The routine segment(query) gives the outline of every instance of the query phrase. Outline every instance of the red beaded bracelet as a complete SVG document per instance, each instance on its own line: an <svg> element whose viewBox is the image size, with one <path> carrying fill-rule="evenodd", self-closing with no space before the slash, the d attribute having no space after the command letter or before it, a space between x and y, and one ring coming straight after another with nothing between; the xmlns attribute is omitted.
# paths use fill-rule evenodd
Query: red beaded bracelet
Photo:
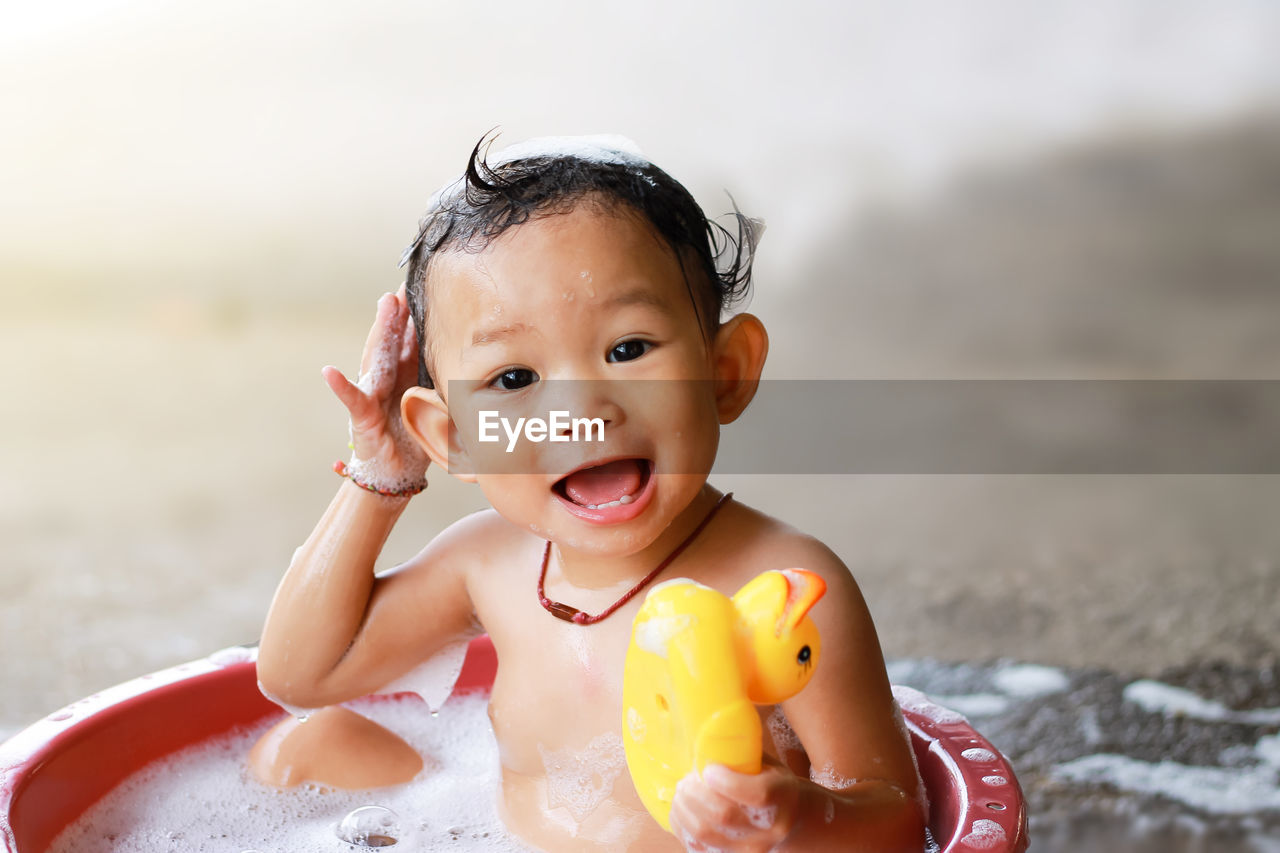
<svg viewBox="0 0 1280 853"><path fill-rule="evenodd" d="M339 460L334 463L333 470L339 475L348 479L354 484L368 491L387 497L407 497L418 494L427 488L426 482L399 490L391 490L377 487L359 480L353 475L343 461Z"/></svg>

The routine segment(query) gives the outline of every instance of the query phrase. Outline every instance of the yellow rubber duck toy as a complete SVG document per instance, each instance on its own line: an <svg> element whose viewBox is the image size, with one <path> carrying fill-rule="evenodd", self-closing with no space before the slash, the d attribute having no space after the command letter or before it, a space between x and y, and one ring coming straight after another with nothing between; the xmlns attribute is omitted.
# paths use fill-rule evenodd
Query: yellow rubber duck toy
<svg viewBox="0 0 1280 853"><path fill-rule="evenodd" d="M827 585L817 574L801 569L769 570L755 577L731 597L684 577L662 583L650 590L635 620L625 663L623 687L623 736L627 764L636 788L648 811L669 832L669 814L677 782L695 768L700 772L709 763L718 763L742 773L759 773L761 768L762 730L755 704L776 704L798 693L810 679L820 654L820 637L807 613L824 593Z"/></svg>

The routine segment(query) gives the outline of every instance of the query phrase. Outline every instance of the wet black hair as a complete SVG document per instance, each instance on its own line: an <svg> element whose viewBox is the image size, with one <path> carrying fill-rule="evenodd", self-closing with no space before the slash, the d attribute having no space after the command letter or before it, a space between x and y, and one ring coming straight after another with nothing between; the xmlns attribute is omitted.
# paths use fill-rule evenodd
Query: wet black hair
<svg viewBox="0 0 1280 853"><path fill-rule="evenodd" d="M686 188L658 167L640 159L596 160L565 153L540 155L490 165L486 160L493 133L483 136L471 153L464 176L441 193L438 201L422 218L416 240L405 250L407 298L419 339L418 380L423 387L434 387L426 359L427 276L432 257L446 251L480 252L505 231L537 217L569 212L579 203L589 201L640 215L674 251L705 335L719 327L721 313L744 300L750 291L752 259L763 226L735 209L736 235L707 217ZM692 277L687 265L694 265Z"/></svg>

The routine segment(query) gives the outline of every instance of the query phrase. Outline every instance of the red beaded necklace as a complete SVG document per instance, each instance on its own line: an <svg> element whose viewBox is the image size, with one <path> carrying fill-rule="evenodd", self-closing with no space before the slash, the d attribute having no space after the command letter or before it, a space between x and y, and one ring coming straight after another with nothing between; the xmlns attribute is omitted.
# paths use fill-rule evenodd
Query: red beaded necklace
<svg viewBox="0 0 1280 853"><path fill-rule="evenodd" d="M651 582L683 552L705 528L720 509L732 496L731 492L723 495L691 533L655 568L612 605L597 615L590 615L572 606L550 600L545 594L544 589L545 579L549 564L552 542L548 539L543 555L537 589L538 598L543 608L553 615L560 619L580 625L590 625L602 621L622 606Z"/></svg>

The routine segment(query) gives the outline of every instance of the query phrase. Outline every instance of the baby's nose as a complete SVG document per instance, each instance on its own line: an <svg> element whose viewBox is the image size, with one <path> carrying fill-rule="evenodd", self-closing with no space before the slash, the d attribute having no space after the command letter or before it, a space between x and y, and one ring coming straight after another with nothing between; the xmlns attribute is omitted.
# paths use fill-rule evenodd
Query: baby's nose
<svg viewBox="0 0 1280 853"><path fill-rule="evenodd" d="M555 389L554 396L558 407L569 411L569 422L557 424L556 431L559 436L569 435L572 431L571 423L575 420L601 421L606 429L619 426L625 419L622 409L615 398L616 381L602 380L566 380L563 385Z"/></svg>

